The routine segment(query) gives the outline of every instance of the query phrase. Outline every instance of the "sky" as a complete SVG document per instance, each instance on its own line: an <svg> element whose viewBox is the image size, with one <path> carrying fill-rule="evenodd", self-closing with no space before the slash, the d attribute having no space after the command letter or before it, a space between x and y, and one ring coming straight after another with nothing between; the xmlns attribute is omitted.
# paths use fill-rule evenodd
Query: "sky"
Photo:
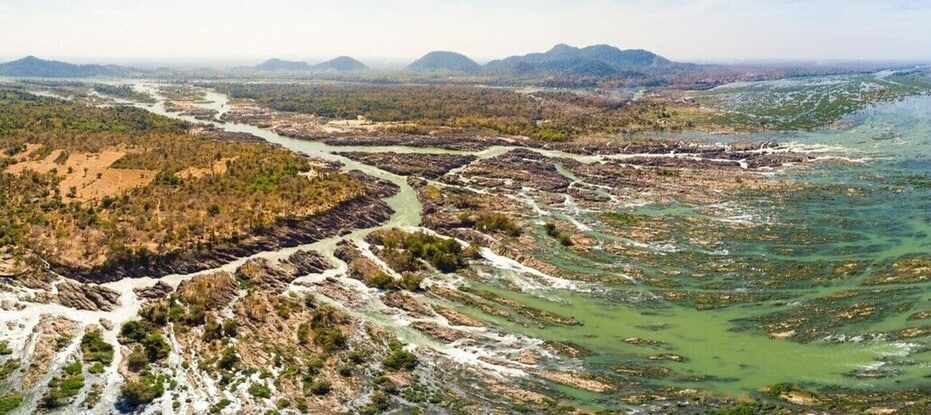
<svg viewBox="0 0 931 415"><path fill-rule="evenodd" d="M453 50L481 61L545 50L560 42L572 45L610 44L623 48L644 48L674 60L696 62L760 60L931 60L931 0L588 0L566 1L544 0L472 0L468 1L384 0L301 1L287 0L0 0L0 59L7 60L29 55L81 62L116 63L147 62L256 62L273 57L315 62L346 54L370 63L412 60L431 50Z"/></svg>

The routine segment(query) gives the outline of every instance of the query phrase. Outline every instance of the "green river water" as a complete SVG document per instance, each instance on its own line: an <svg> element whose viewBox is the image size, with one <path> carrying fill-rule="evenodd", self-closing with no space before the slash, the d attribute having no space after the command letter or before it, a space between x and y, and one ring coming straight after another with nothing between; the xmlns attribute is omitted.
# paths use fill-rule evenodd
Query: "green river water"
<svg viewBox="0 0 931 415"><path fill-rule="evenodd" d="M582 325L535 328L485 316L512 331L554 341L571 342L592 352L582 359L582 366L620 384L643 382L643 389L669 387L706 389L723 394L736 395L786 381L814 389L829 387L875 390L928 385L931 368L928 336L896 340L889 334L907 327L928 327L928 320L908 320L910 313L931 309L931 282L864 286L865 277L888 270L893 261L906 257L931 255L931 101L930 97L916 97L870 108L848 117L853 128L820 132L742 136L727 138L793 142L814 149L829 145L816 155L858 160L851 164L839 159L824 160L811 169L788 170L778 176L811 185L810 189L790 194L746 193L733 197L741 212L728 212L720 207L682 206L644 206L624 210L632 214L663 218L674 224L676 239L672 253L644 246L648 259L615 257L594 250L588 258L554 247L540 250L538 257L575 273L597 275L613 271L622 261L660 278L663 270L677 270L674 280L686 291L741 292L761 294L763 299L707 310L660 299L663 288L628 284L600 286L590 292L516 292L491 283L481 287L532 306L579 320ZM752 325L756 318L791 316L794 310L817 326L816 335L804 340L775 339ZM848 321L804 307L820 305L832 296L848 291L854 293L855 302L875 304L880 311L863 320ZM742 219L767 225L743 230L724 223L715 231L723 233L717 253L691 243L691 238L711 230L705 225L694 229L687 220L693 218ZM619 375L618 365L661 365L672 372L646 379ZM601 241L609 237L593 212L568 214L593 229L584 233ZM587 404L612 402L612 396L561 388L557 389ZM849 275L825 279L832 265L855 261L863 265ZM712 264L739 264L726 273L708 272ZM647 356L673 353L683 361L651 360ZM653 345L632 345L623 340L637 338L660 342ZM896 136L890 139L874 139L891 130ZM720 142L722 137L705 137Z"/></svg>

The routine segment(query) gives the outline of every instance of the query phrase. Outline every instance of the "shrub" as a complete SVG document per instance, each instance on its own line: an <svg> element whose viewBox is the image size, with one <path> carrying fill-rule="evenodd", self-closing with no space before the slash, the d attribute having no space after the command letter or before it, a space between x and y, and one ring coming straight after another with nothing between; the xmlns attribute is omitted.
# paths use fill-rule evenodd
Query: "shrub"
<svg viewBox="0 0 931 415"><path fill-rule="evenodd" d="M169 320L169 307L164 302L160 302L143 307L139 314L146 321L156 326L165 326Z"/></svg>
<svg viewBox="0 0 931 415"><path fill-rule="evenodd" d="M339 327L325 327L314 330L314 343L328 353L339 349L345 346L346 338Z"/></svg>
<svg viewBox="0 0 931 415"><path fill-rule="evenodd" d="M223 334L227 337L236 337L238 333L237 324L235 320L231 319L224 319L222 326L223 330Z"/></svg>
<svg viewBox="0 0 931 415"><path fill-rule="evenodd" d="M127 365L129 369L134 372L139 372L147 368L149 362L148 357L141 346L136 346L130 353L127 357Z"/></svg>
<svg viewBox="0 0 931 415"><path fill-rule="evenodd" d="M160 333L153 333L147 336L143 344L147 355L150 362L155 362L168 357L171 350L170 346L165 339Z"/></svg>
<svg viewBox="0 0 931 415"><path fill-rule="evenodd" d="M389 344L390 352L383 361L383 365L387 368L395 371L404 369L405 370L413 370L417 364L417 357L412 353L403 349L403 347L400 342L393 341Z"/></svg>
<svg viewBox="0 0 931 415"><path fill-rule="evenodd" d="M423 280L422 276L415 274L405 273L407 274L402 275L401 285L408 291L421 291L421 284Z"/></svg>
<svg viewBox="0 0 931 415"><path fill-rule="evenodd" d="M377 288L383 290L393 290L397 288L398 284L394 277L384 272L378 272L366 281L366 285L372 287Z"/></svg>
<svg viewBox="0 0 931 415"><path fill-rule="evenodd" d="M63 375L52 379L49 383L49 389L45 395L41 399L41 406L45 408L52 409L66 405L73 397L77 395L84 386L83 366L80 361L67 365L62 368Z"/></svg>
<svg viewBox="0 0 931 415"><path fill-rule="evenodd" d="M131 409L150 403L163 394L164 390L162 379L156 377L152 375L148 375L137 381L128 381L123 384L120 389L120 400L122 404Z"/></svg>
<svg viewBox="0 0 931 415"><path fill-rule="evenodd" d="M234 369L240 360L240 359L236 353L236 350L232 346L228 346L224 348L219 359L217 360L216 365L219 368L225 370L230 370Z"/></svg>
<svg viewBox="0 0 931 415"><path fill-rule="evenodd" d="M88 372L92 374L100 374L104 372L105 368L103 364L99 362L96 362L88 368Z"/></svg>
<svg viewBox="0 0 931 415"><path fill-rule="evenodd" d="M311 393L315 395L324 395L328 394L331 390L332 386L330 382L326 380L320 380L314 381L310 389Z"/></svg>
<svg viewBox="0 0 931 415"><path fill-rule="evenodd" d="M519 236L521 232L520 228L513 222L511 218L504 214L500 213L487 213L482 215L474 222L474 228L486 232L501 232L513 237Z"/></svg>
<svg viewBox="0 0 931 415"><path fill-rule="evenodd" d="M253 396L267 399L271 397L271 392L268 386L264 383L257 382L251 384L248 389L248 392Z"/></svg>
<svg viewBox="0 0 931 415"><path fill-rule="evenodd" d="M310 330L310 326L308 322L301 322L298 327L296 333L298 344L303 345L307 345L310 341L310 336L311 332Z"/></svg>
<svg viewBox="0 0 931 415"><path fill-rule="evenodd" d="M140 343L148 336L149 330L142 321L129 321L124 324L121 329L120 334L124 341L124 343Z"/></svg>
<svg viewBox="0 0 931 415"><path fill-rule="evenodd" d="M223 330L221 324L213 320L210 320L205 323L204 332L202 338L205 342L209 342L223 338Z"/></svg>
<svg viewBox="0 0 931 415"><path fill-rule="evenodd" d="M209 410L210 413L213 414L219 413L233 402L228 399L224 398L219 401L211 406Z"/></svg>
<svg viewBox="0 0 931 415"><path fill-rule="evenodd" d="M98 362L104 365L108 365L113 361L114 347L103 340L100 330L89 330L84 335L81 342L81 346L84 362Z"/></svg>
<svg viewBox="0 0 931 415"><path fill-rule="evenodd" d="M18 408L22 404L23 398L21 394L17 392L10 392L0 398L0 415L4 415L12 412Z"/></svg>

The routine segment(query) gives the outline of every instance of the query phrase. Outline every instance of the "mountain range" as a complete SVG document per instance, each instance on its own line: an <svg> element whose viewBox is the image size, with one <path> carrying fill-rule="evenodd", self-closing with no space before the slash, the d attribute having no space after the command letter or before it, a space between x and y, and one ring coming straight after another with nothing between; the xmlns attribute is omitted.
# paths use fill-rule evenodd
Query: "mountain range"
<svg viewBox="0 0 931 415"><path fill-rule="evenodd" d="M266 61L252 68L259 71L345 71L364 70L369 68L356 59L346 56L341 56L334 59L320 63L315 65L311 65L305 62L291 61L273 58Z"/></svg>
<svg viewBox="0 0 931 415"><path fill-rule="evenodd" d="M407 66L405 70L415 72L446 72L518 77L537 76L566 76L605 77L666 71L688 65L676 63L646 50L638 49L623 50L609 45L594 45L582 48L559 44L545 52L514 56L492 61L483 66L466 56L455 52L445 51L431 51ZM29 56L21 59L0 64L0 76L19 77L76 77L115 76L128 73L131 69L112 65L79 65ZM304 62L270 59L256 66L238 69L268 72L336 72L366 70L368 66L349 56L341 56L334 59L314 65Z"/></svg>
<svg viewBox="0 0 931 415"><path fill-rule="evenodd" d="M103 65L91 64L79 65L53 60L44 60L31 55L18 60L2 63L0 63L0 76L19 77L44 77L49 78L72 77L88 77L116 75L126 72L125 68L113 65Z"/></svg>
<svg viewBox="0 0 931 415"><path fill-rule="evenodd" d="M558 44L548 51L543 53L534 53L518 56L512 56L504 59L491 61L484 66L487 71L494 74L517 75L562 75L607 76L617 75L630 71L641 71L647 68L655 68L673 65L671 61L646 50L638 49L622 50L616 47L608 45L595 45L582 48L578 48L563 44Z"/></svg>

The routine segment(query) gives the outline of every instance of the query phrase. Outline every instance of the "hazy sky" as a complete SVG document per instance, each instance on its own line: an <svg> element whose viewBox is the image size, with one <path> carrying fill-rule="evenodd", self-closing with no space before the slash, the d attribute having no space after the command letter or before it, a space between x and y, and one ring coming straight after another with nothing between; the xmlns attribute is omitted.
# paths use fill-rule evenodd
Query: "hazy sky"
<svg viewBox="0 0 931 415"><path fill-rule="evenodd" d="M430 50L455 50L480 61L547 49L560 42L580 46L605 42L623 48L645 48L673 59L692 61L754 59L931 59L931 0L582 0L578 1L520 0L425 1L367 0L318 1L273 0L0 0L0 59L16 58L30 54L42 57L114 63L148 60L212 60L247 61L272 57L316 61L344 54L362 58L415 58Z"/></svg>

